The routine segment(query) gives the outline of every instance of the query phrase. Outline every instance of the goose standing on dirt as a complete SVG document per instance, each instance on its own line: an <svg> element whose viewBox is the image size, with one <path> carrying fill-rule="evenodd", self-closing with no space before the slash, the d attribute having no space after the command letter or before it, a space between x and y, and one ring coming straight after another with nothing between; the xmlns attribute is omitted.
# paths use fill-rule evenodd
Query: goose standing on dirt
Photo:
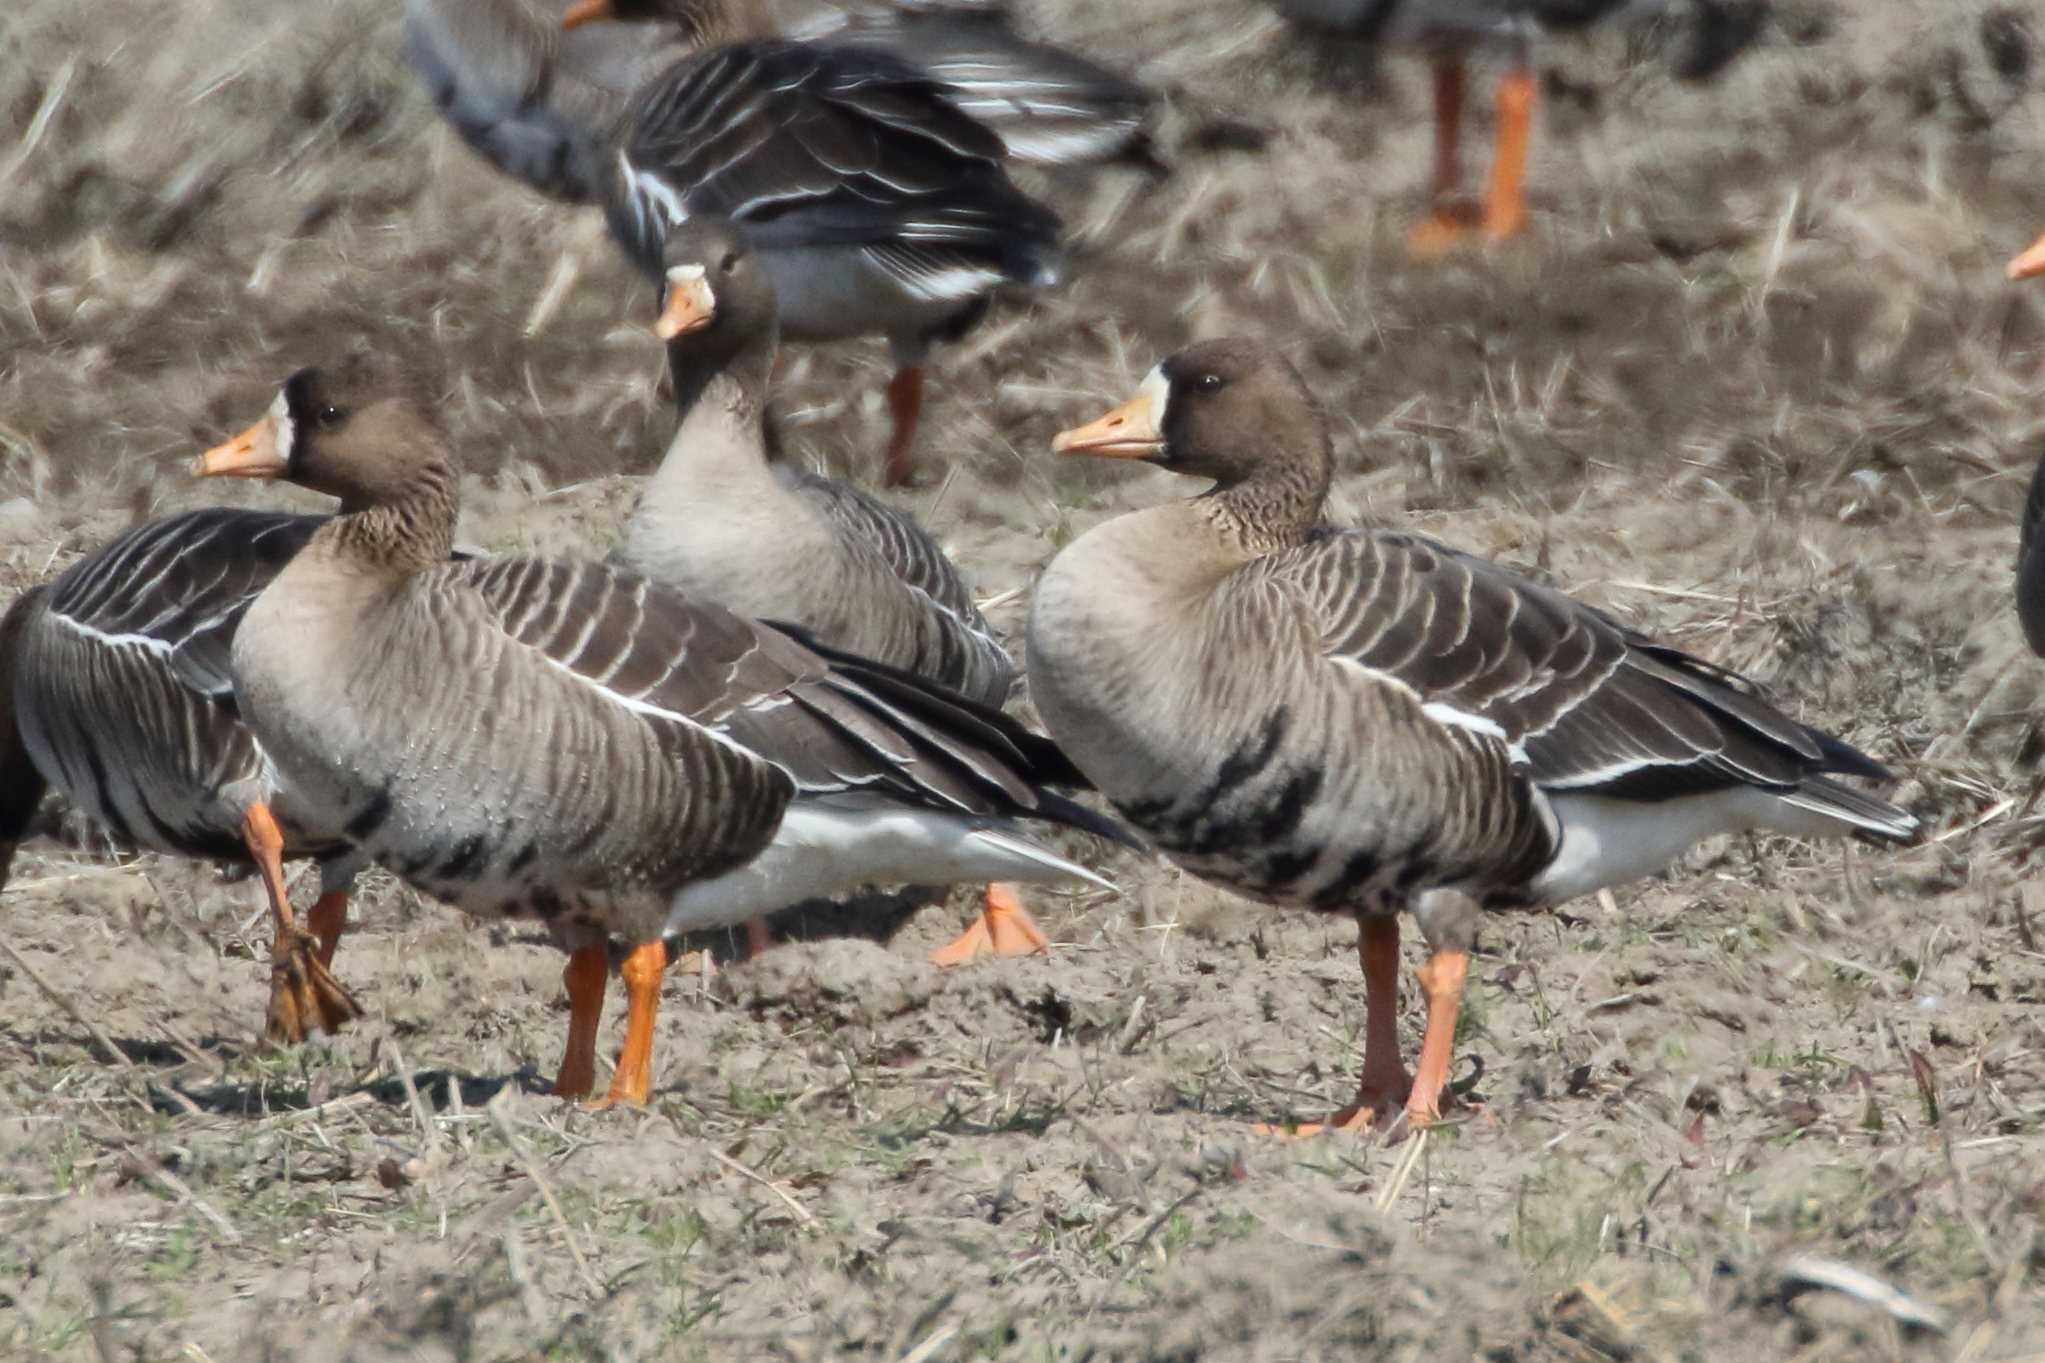
<svg viewBox="0 0 2045 1363"><path fill-rule="evenodd" d="M274 1041L299 1042L314 1028L332 1033L361 1011L328 970L344 923L348 890L359 862L340 826L301 822L284 809L272 812L262 750L236 711L228 671L230 641L251 601L312 536L322 517L210 508L162 518L132 529L72 565L55 581L18 598L0 621L0 889L14 849L47 786L126 844L168 854L256 866L273 912L272 984L265 1031ZM282 882L281 860L312 856L320 862L322 893L300 929Z"/></svg>
<svg viewBox="0 0 2045 1363"><path fill-rule="evenodd" d="M433 412L375 364L350 361L331 369L298 371L264 419L199 459L200 474L284 478L340 498L342 506L251 604L231 646L235 696L293 806L350 833L364 852L418 888L481 916L537 916L571 957L563 976L571 1007L569 1040L556 1083L563 1096L589 1093L611 936L624 938L628 1015L624 1047L605 1102L646 1100L665 935L728 924L865 883L1099 879L1020 835L1025 818L1126 837L1111 823L1043 787L1082 780L1050 743L952 693L847 655L831 654L620 569L515 556L447 563L457 513L455 476Z"/></svg>
<svg viewBox="0 0 2045 1363"><path fill-rule="evenodd" d="M1667 0L1272 0L1277 9L1302 27L1370 42L1413 45L1429 53L1433 76L1435 151L1428 193L1429 213L1409 232L1409 247L1416 255L1431 256L1446 250L1476 226L1494 243L1519 234L1525 223L1523 184L1537 89L1529 54L1533 39L1542 30L1576 29L1623 14L1661 9ZM1493 156L1481 207L1461 201L1460 134L1468 58L1478 49L1493 49L1505 57L1509 67L1496 86Z"/></svg>
<svg viewBox="0 0 2045 1363"><path fill-rule="evenodd" d="M664 234L699 213L730 219L761 254L780 297L784 338L816 343L877 334L888 339L896 370L887 390L892 424L883 477L890 486L906 480L924 392L923 366L933 345L970 331L1002 288L1046 286L1057 278L1059 223L1054 214L1009 181L1003 138L960 108L950 88L903 56L855 44L778 40L763 6L726 0L574 5L561 21L578 31L601 17L673 21L694 53L648 77L607 123L569 137L572 116L556 114L516 76L547 71L552 50L530 35L532 8L520 0L412 0L407 49L459 132L499 165L531 165L535 157L507 155L505 147L525 147L529 128L568 165L601 168L591 197L603 205L614 236L639 269L658 281ZM556 183L588 178L578 173L538 177ZM494 121L469 112L479 107L499 111Z"/></svg>
<svg viewBox="0 0 2045 1363"><path fill-rule="evenodd" d="M1553 904L1653 872L1703 836L1751 829L1903 839L1916 824L1905 810L1837 783L1829 772L1880 779L1884 770L1846 743L1787 718L1716 669L1497 565L1411 533L1327 528L1320 520L1332 472L1327 422L1288 362L1252 339L1202 342L1163 361L1122 408L1056 438L1061 452L1138 460L1215 482L1207 495L1115 518L1088 531L1054 558L1037 586L1026 640L1030 691L1050 732L1123 815L1189 872L1268 904L1356 914L1366 989L1366 1043L1358 1098L1331 1125L1380 1121L1401 1101L1414 1124L1438 1118L1470 945L1484 910ZM1397 1056L1398 911L1414 913L1430 951L1417 977L1428 1011L1417 1074L1410 1079Z"/></svg>
<svg viewBox="0 0 2045 1363"><path fill-rule="evenodd" d="M776 298L761 261L726 224L699 216L674 229L665 246L666 300L655 330L665 341L681 421L668 451L634 508L616 558L636 572L747 616L795 625L828 645L917 674L998 710L1010 692L1015 670L947 555L911 517L843 482L802 471L776 456L767 433L767 390L776 342ZM938 964L953 964L984 950L1011 956L1047 949L1049 944L1008 886L988 885L981 915L963 937L932 954ZM765 923L750 924L754 949L765 943Z"/></svg>

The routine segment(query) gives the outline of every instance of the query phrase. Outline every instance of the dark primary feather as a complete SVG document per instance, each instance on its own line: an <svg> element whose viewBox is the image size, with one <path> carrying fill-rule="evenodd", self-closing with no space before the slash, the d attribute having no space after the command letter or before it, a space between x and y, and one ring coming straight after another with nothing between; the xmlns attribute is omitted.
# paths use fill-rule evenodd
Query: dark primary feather
<svg viewBox="0 0 2045 1363"><path fill-rule="evenodd" d="M1028 283L1046 271L1057 233L1056 217L1012 186L1001 167L1003 148L997 136L950 105L941 86L913 67L884 53L789 42L753 42L728 45L676 64L641 90L624 116L623 155L636 172L659 179L687 212L730 218L759 250L815 246L870 246L971 260ZM645 270L658 273L668 210L629 184L613 214L613 227Z"/></svg>
<svg viewBox="0 0 2045 1363"><path fill-rule="evenodd" d="M1412 534L1328 534L1270 560L1269 575L1304 600L1327 656L1348 659L1412 688L1422 700L1497 727L1507 743L1523 746L1529 776L1544 789L1593 791L1622 798L1659 799L1746 784L1790 790L1820 771L1880 778L1882 767L1844 743L1797 723L1734 684L1727 673L1648 640L1601 612L1487 561Z"/></svg>
<svg viewBox="0 0 2045 1363"><path fill-rule="evenodd" d="M2017 612L2027 641L2033 652L2045 657L2045 455L2041 455L2032 477L2020 525L2016 589Z"/></svg>
<svg viewBox="0 0 2045 1363"><path fill-rule="evenodd" d="M46 589L38 586L21 593L0 618L0 891L5 889L16 844L22 839L47 787L30 754L14 709L14 670L20 640L34 611L39 610Z"/></svg>

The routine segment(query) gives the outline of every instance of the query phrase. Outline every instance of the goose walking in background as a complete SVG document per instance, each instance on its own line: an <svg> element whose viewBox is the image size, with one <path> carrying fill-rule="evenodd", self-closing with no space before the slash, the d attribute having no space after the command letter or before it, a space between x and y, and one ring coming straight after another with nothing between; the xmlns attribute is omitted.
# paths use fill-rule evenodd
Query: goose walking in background
<svg viewBox="0 0 2045 1363"><path fill-rule="evenodd" d="M1082 781L1052 745L989 709L894 670L816 648L618 568L516 557L448 563L457 510L455 476L433 412L372 362L295 373L265 418L199 459L201 475L284 478L340 498L342 506L250 605L231 646L235 696L292 807L348 832L365 853L418 888L483 917L537 916L568 953L569 1039L555 1085L567 1097L591 1092L610 937L626 941L627 1036L605 1103L647 1099L655 1009L669 934L729 924L864 883L1099 879L1023 836L1022 820L1041 820L1123 837L1117 826L1045 788Z"/></svg>
<svg viewBox="0 0 2045 1363"><path fill-rule="evenodd" d="M17 599L0 622L0 889L13 851L46 788L53 787L123 844L175 855L256 866L273 915L272 982L265 1030L273 1040L296 1043L316 1029L332 1033L361 1011L328 970L345 921L348 890L359 861L341 825L302 821L286 808L272 809L263 751L237 712L227 667L231 640L249 604L311 537L321 517L209 508L167 517L134 528L71 565L58 579ZM301 929L282 883L281 860L299 856L319 860L322 892Z"/></svg>
<svg viewBox="0 0 2045 1363"><path fill-rule="evenodd" d="M912 517L843 482L802 471L779 458L768 433L767 391L776 342L776 298L760 259L726 224L698 216L670 233L665 249L666 298L655 329L665 341L680 418L675 437L629 518L616 559L641 574L747 616L795 625L828 645L925 677L993 709L1005 703L1014 678L1014 665L975 605L954 564ZM981 915L962 938L932 954L937 964L954 964L984 950L1010 956L1044 950L1050 945L1008 885L988 885ZM749 924L754 951L767 941L763 920Z"/></svg>
<svg viewBox="0 0 2045 1363"><path fill-rule="evenodd" d="M1065 454L1142 460L1214 483L1207 495L1115 518L1090 530L1055 557L1037 586L1026 640L1030 691L1052 735L1125 817L1189 872L1268 904L1356 915L1366 990L1366 1040L1358 1097L1329 1123L1344 1128L1386 1120L1400 1104L1416 1125L1439 1117L1470 944L1486 910L1550 905L1656 871L1699 838L1745 830L1905 839L1917 822L1904 810L1839 783L1835 774L1880 779L1884 769L1842 741L1785 717L1721 670L1643 637L1600 612L1494 564L1409 532L1328 528L1320 521L1332 471L1326 419L1293 367L1259 341L1232 339L1200 343L1160 363L1126 405L1055 440ZM1395 1009L1400 911L1414 914L1430 952L1417 977L1428 1011L1416 1075L1399 1061Z"/></svg>
<svg viewBox="0 0 2045 1363"><path fill-rule="evenodd" d="M1273 0L1278 10L1302 26L1370 42L1412 45L1430 54L1433 75L1434 161L1428 189L1429 212L1409 233L1409 248L1418 256L1442 253L1476 227L1494 243L1517 235L1525 225L1523 183L1538 89L1529 56L1532 40L1541 31L1575 29L1623 14L1661 8L1667 0ZM1460 135L1468 59L1479 48L1503 54L1509 66L1496 85L1493 156L1480 206L1461 199Z"/></svg>
<svg viewBox="0 0 2045 1363"><path fill-rule="evenodd" d="M784 338L812 343L884 335L896 366L887 390L891 425L883 478L890 486L906 480L924 393L924 366L934 343L963 336L984 316L997 290L1047 286L1059 271L1059 220L1007 177L1005 135L968 112L994 102L1019 112L1008 136L1049 156L1099 155L1135 146L1122 127L1127 99L1098 96L1071 74L1045 77L1043 61L1018 39L1009 58L990 55L990 19L963 27L953 68L959 87L925 65L944 54L897 49L847 22L845 40L791 41L779 37L764 6L739 0L578 3L556 21L579 33L613 28L596 19L658 20L651 45L665 52L678 39L689 55L651 72L623 57L609 62L600 91L573 109L549 102L546 75L570 53L539 31L532 0L409 0L408 53L459 133L493 162L557 192L602 203L616 239L643 272L658 280L665 233L695 214L729 219L759 253L778 290ZM639 76L632 97L617 106L609 93L624 72ZM928 17L914 27L933 46L941 26ZM584 127L577 116L607 109L606 121Z"/></svg>

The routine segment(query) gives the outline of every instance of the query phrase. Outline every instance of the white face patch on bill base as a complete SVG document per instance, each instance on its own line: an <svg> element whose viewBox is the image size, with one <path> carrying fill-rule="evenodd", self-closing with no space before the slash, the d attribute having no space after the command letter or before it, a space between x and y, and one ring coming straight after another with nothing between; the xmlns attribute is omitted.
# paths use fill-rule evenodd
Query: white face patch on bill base
<svg viewBox="0 0 2045 1363"><path fill-rule="evenodd" d="M290 406L286 392L280 388L268 412L276 457L288 464L294 455L293 446L295 438L295 424L290 412Z"/></svg>
<svg viewBox="0 0 2045 1363"><path fill-rule="evenodd" d="M1171 384L1164 371L1164 362L1159 362L1148 373L1138 388L1138 396L1147 400L1149 416L1153 430L1161 436L1171 392Z"/></svg>
<svg viewBox="0 0 2045 1363"><path fill-rule="evenodd" d="M706 268L700 264L682 264L668 268L665 275L666 289L661 312L655 326L656 333L663 341L707 326L716 314L716 298L707 280Z"/></svg>

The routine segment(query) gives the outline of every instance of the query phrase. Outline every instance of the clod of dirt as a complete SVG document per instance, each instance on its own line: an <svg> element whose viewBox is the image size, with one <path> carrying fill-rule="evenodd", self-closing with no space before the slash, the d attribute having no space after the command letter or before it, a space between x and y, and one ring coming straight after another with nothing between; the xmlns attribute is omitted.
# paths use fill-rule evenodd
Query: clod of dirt
<svg viewBox="0 0 2045 1363"><path fill-rule="evenodd" d="M922 1007L940 987L942 976L937 969L920 960L902 956L864 939L851 938L789 943L775 947L747 965L729 969L720 976L728 1001L757 1015L773 1012L813 1019L863 1023L882 1021Z"/></svg>

